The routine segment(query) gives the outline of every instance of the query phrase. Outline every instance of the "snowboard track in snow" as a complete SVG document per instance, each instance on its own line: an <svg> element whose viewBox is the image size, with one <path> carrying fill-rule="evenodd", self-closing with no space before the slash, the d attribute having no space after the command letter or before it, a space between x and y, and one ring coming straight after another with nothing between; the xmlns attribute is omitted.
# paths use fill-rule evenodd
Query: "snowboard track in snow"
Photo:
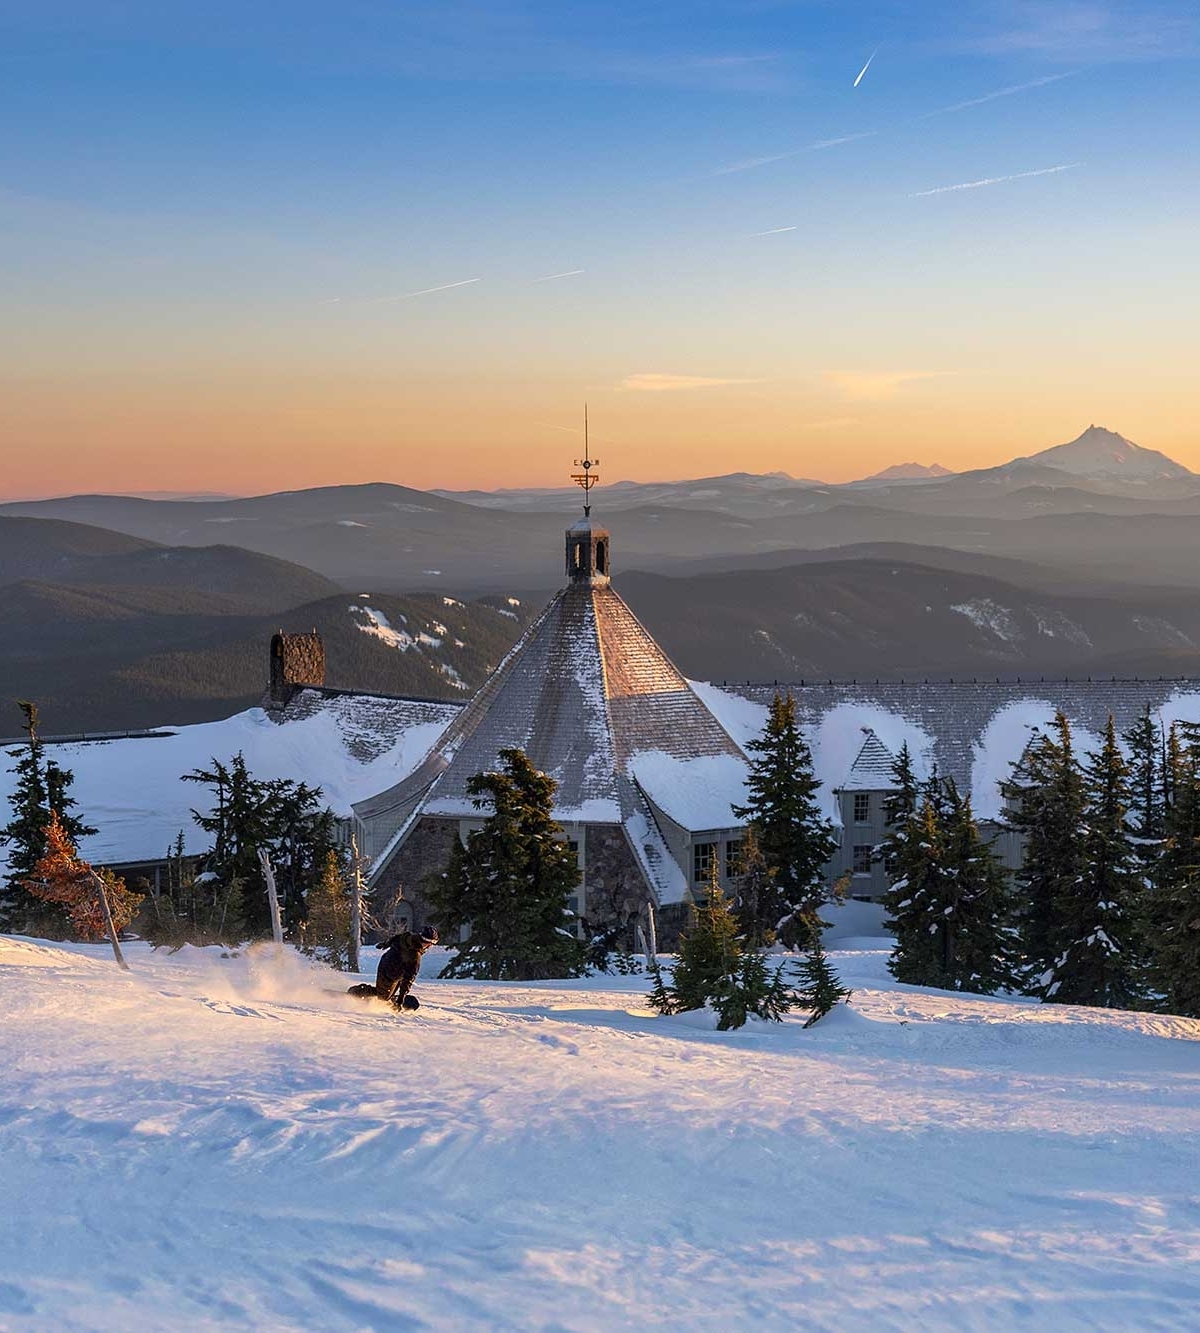
<svg viewBox="0 0 1200 1333"><path fill-rule="evenodd" d="M797 1020L717 1034L704 1014L658 1019L644 1007L645 976L509 986L436 980L436 953L418 981L422 1009L400 1017L331 991L351 981L289 953L128 949L133 974L119 974L101 948L0 939L0 999L7 1059L0 1100L5 1206L0 1212L0 1329L412 1329L808 1328L812 1329L1191 1328L1200 1294L1200 1022L928 992L891 982L880 950L834 954L854 1000L809 1032Z"/></svg>

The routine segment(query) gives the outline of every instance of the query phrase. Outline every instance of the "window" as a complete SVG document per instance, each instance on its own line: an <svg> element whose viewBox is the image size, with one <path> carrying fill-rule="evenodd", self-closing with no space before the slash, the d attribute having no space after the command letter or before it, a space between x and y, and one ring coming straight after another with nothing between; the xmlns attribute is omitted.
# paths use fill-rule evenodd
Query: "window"
<svg viewBox="0 0 1200 1333"><path fill-rule="evenodd" d="M870 797L868 793L862 792L856 792L853 798L853 819L856 824L868 823L870 819Z"/></svg>
<svg viewBox="0 0 1200 1333"><path fill-rule="evenodd" d="M602 574L606 573L606 543L603 541L599 541L596 546L596 568L598 573Z"/></svg>
<svg viewBox="0 0 1200 1333"><path fill-rule="evenodd" d="M872 844L853 845L852 854L852 871L854 875L867 875L871 873L874 848Z"/></svg>
<svg viewBox="0 0 1200 1333"><path fill-rule="evenodd" d="M716 854L716 844L711 842L693 844L693 882L698 883L706 883L709 878Z"/></svg>
<svg viewBox="0 0 1200 1333"><path fill-rule="evenodd" d="M742 842L738 840L731 840L726 842L725 867L725 878L730 879L734 878L741 873L740 863L742 851Z"/></svg>

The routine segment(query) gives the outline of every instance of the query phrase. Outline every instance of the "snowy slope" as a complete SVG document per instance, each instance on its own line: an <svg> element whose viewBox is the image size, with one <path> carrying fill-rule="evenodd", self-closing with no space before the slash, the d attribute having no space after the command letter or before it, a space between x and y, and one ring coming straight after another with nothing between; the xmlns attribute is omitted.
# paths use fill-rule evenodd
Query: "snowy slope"
<svg viewBox="0 0 1200 1333"><path fill-rule="evenodd" d="M720 1035L692 1018L655 1019L641 1006L642 977L530 986L419 982L424 1010L404 1020L330 994L348 979L311 970L292 954L278 965L189 949L173 958L132 949L133 975L121 976L100 948L54 948L0 937L0 1000L7 1065L0 1087L0 1326L6 1330L277 1329L1073 1329L1192 1328L1200 1295L1200 1022L924 992L885 981L882 952L835 955L855 995L852 1009L805 1033L797 1020Z"/></svg>

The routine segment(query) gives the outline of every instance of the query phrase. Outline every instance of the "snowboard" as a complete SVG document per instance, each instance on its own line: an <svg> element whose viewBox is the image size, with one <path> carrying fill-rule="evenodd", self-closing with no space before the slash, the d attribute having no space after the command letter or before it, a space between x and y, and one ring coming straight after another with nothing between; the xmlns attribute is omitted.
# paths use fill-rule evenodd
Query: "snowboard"
<svg viewBox="0 0 1200 1333"><path fill-rule="evenodd" d="M383 1001L375 991L374 987L367 984L350 987L346 993L361 999L374 1000L394 1010L396 1006L389 1001ZM420 1008L420 1003L417 997L410 993L403 999L402 1006L405 1011L414 1011Z"/></svg>

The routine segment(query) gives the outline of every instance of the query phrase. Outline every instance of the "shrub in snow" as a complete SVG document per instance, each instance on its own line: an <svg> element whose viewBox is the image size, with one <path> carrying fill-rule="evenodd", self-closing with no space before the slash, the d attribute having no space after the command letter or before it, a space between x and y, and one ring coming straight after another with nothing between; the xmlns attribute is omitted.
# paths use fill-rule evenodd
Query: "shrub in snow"
<svg viewBox="0 0 1200 1333"><path fill-rule="evenodd" d="M666 983L656 960L649 967L653 985L647 1002L660 1014L677 1014L710 1006L718 1015L718 1029L726 1030L742 1026L749 1015L778 1020L793 1007L795 997L783 977L783 964L770 975L761 952L743 949L738 921L720 888L717 867L713 864L705 902L693 909L692 923L681 936L671 984Z"/></svg>
<svg viewBox="0 0 1200 1333"><path fill-rule="evenodd" d="M107 870L95 871L91 865L79 857L75 847L57 813L53 811L45 831L45 850L26 882L27 891L39 899L56 904L64 909L73 932L86 941L101 939L111 929L114 936L127 926L133 918L142 900L142 896L127 889L124 880Z"/></svg>
<svg viewBox="0 0 1200 1333"><path fill-rule="evenodd" d="M824 951L819 930L814 935L813 942L804 958L795 968L798 984L796 994L798 1005L811 1011L804 1027L811 1027L827 1014L840 1002L849 1000L852 992L842 986Z"/></svg>
<svg viewBox="0 0 1200 1333"><path fill-rule="evenodd" d="M492 808L481 829L469 833L466 844L455 843L448 870L429 884L429 895L443 939L456 940L469 928L468 939L453 946L455 953L440 975L498 980L529 980L582 975L587 965L585 944L574 935L575 919L568 910L568 900L581 883L578 861L552 817L555 781L537 770L520 749L501 750L504 771L474 774L467 785L477 808Z"/></svg>

